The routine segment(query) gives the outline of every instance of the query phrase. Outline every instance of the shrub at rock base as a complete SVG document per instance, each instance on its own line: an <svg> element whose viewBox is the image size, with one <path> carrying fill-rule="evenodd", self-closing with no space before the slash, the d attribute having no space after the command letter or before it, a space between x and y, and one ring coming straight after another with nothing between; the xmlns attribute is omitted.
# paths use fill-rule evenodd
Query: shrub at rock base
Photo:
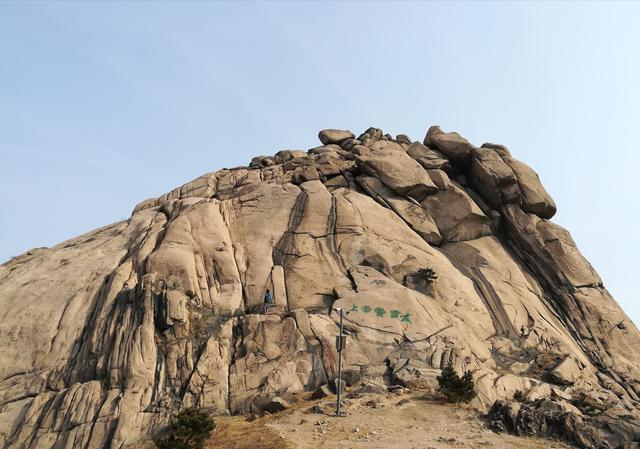
<svg viewBox="0 0 640 449"><path fill-rule="evenodd" d="M443 369L441 375L436 378L439 384L439 391L444 394L449 402L469 402L476 396L472 374L468 371L461 377L457 374L451 365L449 365Z"/></svg>
<svg viewBox="0 0 640 449"><path fill-rule="evenodd" d="M207 413L201 410L194 408L189 408L179 413L171 422L168 429L155 438L155 443L158 449L201 449L204 443L210 436L214 428L214 423Z"/></svg>

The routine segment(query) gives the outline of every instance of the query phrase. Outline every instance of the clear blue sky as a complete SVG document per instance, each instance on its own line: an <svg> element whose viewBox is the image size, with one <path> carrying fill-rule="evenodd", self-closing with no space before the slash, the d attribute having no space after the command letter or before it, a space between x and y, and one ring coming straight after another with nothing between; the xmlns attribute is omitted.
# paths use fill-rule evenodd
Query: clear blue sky
<svg viewBox="0 0 640 449"><path fill-rule="evenodd" d="M534 167L560 207L555 221L566 227L627 312L640 324L635 257L640 250L638 168L640 159L637 136L640 117L640 4L626 3L295 3L9 2L0 2L0 239L0 261L35 246L49 246L92 229L128 217L136 202L165 192L205 172L248 163L253 155L273 154L280 149L306 149L317 145L317 130L328 127L347 128L357 133L372 125L421 140L429 125L439 124L446 130L456 130L478 145L488 140L508 145L516 156Z"/></svg>

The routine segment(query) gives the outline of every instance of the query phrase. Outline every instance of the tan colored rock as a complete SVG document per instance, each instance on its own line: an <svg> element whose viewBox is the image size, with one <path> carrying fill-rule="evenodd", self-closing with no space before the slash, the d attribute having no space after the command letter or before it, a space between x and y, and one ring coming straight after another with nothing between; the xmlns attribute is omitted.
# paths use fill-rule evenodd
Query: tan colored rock
<svg viewBox="0 0 640 449"><path fill-rule="evenodd" d="M284 271L284 267L277 265L272 268L271 274L272 294L274 304L276 304L288 307L288 301L286 289L286 279Z"/></svg>
<svg viewBox="0 0 640 449"><path fill-rule="evenodd" d="M203 407L215 414L254 413L281 400L285 402L335 380L338 360L335 343L339 319L335 309L343 307L348 340L343 369L353 391L386 393L390 381L430 390L439 371L450 363L458 372L472 371L478 396L472 405L487 412L496 400L512 400L515 392L549 409L526 409L543 418L549 413L581 413L568 401L593 406L600 411L588 421L612 448L638 439L640 379L640 333L603 286L601 280L564 229L544 219L555 208L533 172L513 161L505 147L489 144L477 149L457 135L431 129L426 146L370 128L357 139L332 136L327 145L306 152L287 150L253 160L250 168L240 167L207 174L136 206L130 219L91 232L51 248L37 248L0 265L0 411L0 445L9 449L123 448L160 428L182 407ZM271 289L275 303L265 312L263 301L266 289ZM428 283L425 269L433 270L438 278ZM551 387L545 379L565 384Z"/></svg>
<svg viewBox="0 0 640 449"><path fill-rule="evenodd" d="M555 203L551 197L543 187L537 174L527 165L509 156L503 158L513 171L517 179L522 195L522 206L524 211L536 214L540 217L548 219L553 217L556 212L556 207Z"/></svg>
<svg viewBox="0 0 640 449"><path fill-rule="evenodd" d="M516 177L513 171L494 150L490 149L481 148L474 151L469 170L471 175L469 178L471 186L478 192L485 202L495 209L500 209L501 206L506 203L516 202L520 200L520 191L518 186Z"/></svg>
<svg viewBox="0 0 640 449"><path fill-rule="evenodd" d="M511 154L509 150L506 146L500 144L490 143L483 143L480 148L488 148L493 150L497 153L502 157L507 156L511 157Z"/></svg>
<svg viewBox="0 0 640 449"><path fill-rule="evenodd" d="M350 284L345 269L336 253L336 235L335 222L330 218L336 214L332 195L320 181L312 181L301 184L302 191L298 197L289 228L275 248L276 261L283 266L286 273L287 295L290 308L328 308L334 298L333 291L337 288L349 288Z"/></svg>
<svg viewBox="0 0 640 449"><path fill-rule="evenodd" d="M439 190L448 190L451 184L451 181L447 174L443 170L437 169L429 169L428 172L430 177Z"/></svg>
<svg viewBox="0 0 640 449"><path fill-rule="evenodd" d="M195 180L183 185L180 189L180 198L198 197L211 198L215 194L216 178L213 174L209 173L196 179Z"/></svg>
<svg viewBox="0 0 640 449"><path fill-rule="evenodd" d="M437 245L441 242L442 238L434 221L419 204L404 199L388 188L379 180L375 178L367 176L359 176L358 181L363 188L374 198L386 206L391 208L396 214L406 221L408 225L426 241L431 244Z"/></svg>
<svg viewBox="0 0 640 449"><path fill-rule="evenodd" d="M419 142L414 142L409 145L407 152L412 158L416 160L426 169L442 169L449 166L449 161L442 154L427 147Z"/></svg>
<svg viewBox="0 0 640 449"><path fill-rule="evenodd" d="M235 258L243 288L245 304L251 310L262 305L265 292L273 265L273 251L287 228L293 210L300 192L299 188L290 184L262 184L259 188L247 195L236 198L231 201L222 204L223 215L228 226L230 235L234 243Z"/></svg>
<svg viewBox="0 0 640 449"><path fill-rule="evenodd" d="M439 385L437 378L440 374L442 370L432 369L427 363L413 359L409 359L398 369L397 369L392 373L394 382L407 388L414 390L434 390L438 389Z"/></svg>
<svg viewBox="0 0 640 449"><path fill-rule="evenodd" d="M229 370L232 355L233 333L234 320L227 320L218 333L210 336L190 378L183 404L187 407L198 407L216 410L220 413L228 408L229 388L228 382Z"/></svg>
<svg viewBox="0 0 640 449"><path fill-rule="evenodd" d="M523 239L529 242L531 249L531 254L538 254L538 258L545 263L552 266L555 275L559 275L563 277L574 286L597 285L601 283L601 279L586 259L581 255L568 231L556 224L539 218L534 215L525 213L516 206L509 206L506 210L506 217Z"/></svg>
<svg viewBox="0 0 640 449"><path fill-rule="evenodd" d="M474 146L456 132L445 133L437 126L433 126L429 128L424 140L424 145L431 147L436 148L455 163L465 165L467 162L474 148Z"/></svg>
<svg viewBox="0 0 640 449"><path fill-rule="evenodd" d="M381 141L374 144L371 152L359 156L358 161L363 164L367 171L373 176L379 179L390 188L400 194L410 196L417 200L420 200L431 193L437 191L437 187L433 183L424 169L404 151L400 145L392 142Z"/></svg>
<svg viewBox="0 0 640 449"><path fill-rule="evenodd" d="M332 144L339 144L344 141L355 137L354 134L349 131L332 129L326 129L319 132L318 137L321 142L325 145Z"/></svg>
<svg viewBox="0 0 640 449"><path fill-rule="evenodd" d="M423 199L420 204L434 220L444 241L464 241L486 236L492 234L488 219L479 207L463 189L451 183L446 190L440 191Z"/></svg>
<svg viewBox="0 0 640 449"><path fill-rule="evenodd" d="M275 395L284 396L301 392L309 382L313 366L312 355L308 352L305 337L298 331L294 318L282 318L271 315L247 315L242 321L243 340L241 346L235 349L242 352L243 356L237 359L230 367L231 393L230 409L234 412L250 412L253 406L262 409Z"/></svg>
<svg viewBox="0 0 640 449"><path fill-rule="evenodd" d="M579 378L581 369L578 365L573 357L567 357L549 373L549 377L553 383L556 383L562 385L570 385L576 382Z"/></svg>

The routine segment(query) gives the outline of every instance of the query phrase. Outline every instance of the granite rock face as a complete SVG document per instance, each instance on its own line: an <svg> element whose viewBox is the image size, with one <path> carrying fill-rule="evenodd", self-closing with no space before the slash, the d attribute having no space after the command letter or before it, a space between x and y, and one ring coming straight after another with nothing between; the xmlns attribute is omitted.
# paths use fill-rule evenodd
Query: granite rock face
<svg viewBox="0 0 640 449"><path fill-rule="evenodd" d="M336 375L337 306L349 311L345 320L349 338L344 367L349 385L362 391L384 391L392 381L415 388L434 388L438 371L448 364L473 372L478 393L475 406L493 413L494 426L519 433L562 434L587 447L629 447L640 439L640 333L605 289L597 273L581 255L567 230L550 221L557 207L531 168L515 159L504 146L489 143L477 148L459 135L432 126L422 144L400 134L396 139L372 127L357 137L349 131L325 130L319 133L322 146L306 151L288 150L254 158L248 166L208 173L164 195L138 203L130 218L52 247L35 249L0 265L0 447L7 449L122 448L161 428L181 408L196 406L218 413L250 413L282 404L333 381ZM424 268L432 268L439 276L432 284L419 275ZM269 288L275 302L265 310L262 298Z"/></svg>

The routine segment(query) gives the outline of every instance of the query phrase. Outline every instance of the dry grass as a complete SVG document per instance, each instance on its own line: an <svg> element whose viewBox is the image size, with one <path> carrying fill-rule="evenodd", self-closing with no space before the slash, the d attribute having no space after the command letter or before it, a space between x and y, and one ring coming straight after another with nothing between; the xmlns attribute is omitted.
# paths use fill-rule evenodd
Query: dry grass
<svg viewBox="0 0 640 449"><path fill-rule="evenodd" d="M212 438L205 444L205 449L296 449L288 441L283 438L273 429L265 425L265 418L261 418L253 422L246 422L244 417L225 417L215 419L216 425Z"/></svg>

